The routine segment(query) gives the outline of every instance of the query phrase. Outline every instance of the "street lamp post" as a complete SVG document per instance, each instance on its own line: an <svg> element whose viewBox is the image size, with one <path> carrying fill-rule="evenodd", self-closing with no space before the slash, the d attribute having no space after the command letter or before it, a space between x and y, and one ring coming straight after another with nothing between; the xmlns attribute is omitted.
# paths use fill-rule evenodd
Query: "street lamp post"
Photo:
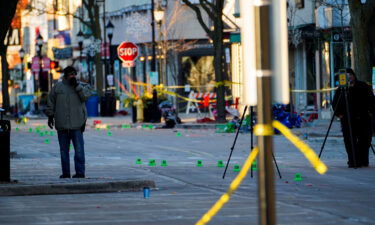
<svg viewBox="0 0 375 225"><path fill-rule="evenodd" d="M38 93L40 90L40 89L42 73L43 68L42 67L43 62L42 53L43 42L43 38L40 33L39 34L36 40L36 44L38 53L39 61L39 70L38 81L37 83L34 76L34 91L36 90Z"/></svg>
<svg viewBox="0 0 375 225"><path fill-rule="evenodd" d="M107 35L109 40L109 73L113 75L113 62L111 48L112 41L114 29L114 26L110 20L109 20L106 26Z"/></svg>
<svg viewBox="0 0 375 225"><path fill-rule="evenodd" d="M21 81L23 81L24 77L24 62L23 64L24 60L25 52L23 48L22 47L19 51L19 55L21 60Z"/></svg>
<svg viewBox="0 0 375 225"><path fill-rule="evenodd" d="M84 36L81 30L77 33L77 39L79 47L80 54L80 58L78 59L80 59L80 63L82 63L82 56L83 44Z"/></svg>
<svg viewBox="0 0 375 225"><path fill-rule="evenodd" d="M156 64L155 60L156 56L156 51L155 34L155 24L154 7L154 0L151 0L151 24L152 32L151 30L152 36L152 55L151 68L151 72L156 72Z"/></svg>
<svg viewBox="0 0 375 225"><path fill-rule="evenodd" d="M161 27L162 29L162 24L165 12L165 10L161 7L161 3L159 3L158 6L154 12L154 16L156 21L158 25L159 33L159 72L159 83L164 83L165 81L163 72L162 59L163 51L162 42L162 32Z"/></svg>

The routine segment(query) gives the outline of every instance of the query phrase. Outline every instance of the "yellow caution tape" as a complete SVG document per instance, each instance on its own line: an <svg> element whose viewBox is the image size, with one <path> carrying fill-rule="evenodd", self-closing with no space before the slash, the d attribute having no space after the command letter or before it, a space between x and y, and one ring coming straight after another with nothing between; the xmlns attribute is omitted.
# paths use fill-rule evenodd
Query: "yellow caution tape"
<svg viewBox="0 0 375 225"><path fill-rule="evenodd" d="M337 89L337 87L333 88L328 88L317 90L291 90L291 92L296 93L314 93L325 92L329 92Z"/></svg>
<svg viewBox="0 0 375 225"><path fill-rule="evenodd" d="M191 86L189 85L190 88L197 88L214 87L225 86L238 85L242 85L242 83L234 82L225 80L225 81L216 82L210 83L206 85L195 85ZM133 81L130 78L128 83L140 86L153 86L149 83L139 82ZM164 88L171 89L185 88L187 86L183 85L175 85L173 86L164 86ZM163 84L159 85L156 86L163 86Z"/></svg>
<svg viewBox="0 0 375 225"><path fill-rule="evenodd" d="M229 187L226 193L222 195L220 199L201 217L199 221L197 221L196 225L204 225L210 221L224 205L228 202L230 198L232 193L238 188L242 181L244 179L248 172L259 151L259 150L256 146L251 152L246 160L244 165L237 176L236 177L232 182Z"/></svg>
<svg viewBox="0 0 375 225"><path fill-rule="evenodd" d="M272 125L266 124L258 124L254 126L254 134L257 136L272 136L274 134Z"/></svg>
<svg viewBox="0 0 375 225"><path fill-rule="evenodd" d="M278 121L274 120L276 121L273 121L272 125L277 129L290 141L299 149L310 162L315 169L318 173L323 174L327 171L327 166L323 163L312 149L291 132L288 128Z"/></svg>

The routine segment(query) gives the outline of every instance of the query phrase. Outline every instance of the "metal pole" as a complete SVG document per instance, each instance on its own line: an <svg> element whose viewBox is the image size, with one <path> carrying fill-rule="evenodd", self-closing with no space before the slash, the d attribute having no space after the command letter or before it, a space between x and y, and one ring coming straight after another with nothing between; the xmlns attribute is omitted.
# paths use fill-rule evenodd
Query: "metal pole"
<svg viewBox="0 0 375 225"><path fill-rule="evenodd" d="M270 2L266 0L258 0L254 6L255 28L256 63L257 85L257 112L258 126L264 126L265 130L269 130L269 132L258 134L259 158L258 192L259 198L259 220L261 225L272 225L276 224L275 209L274 184L274 178L272 160L272 129L273 131L272 124L271 106L272 102L271 97L271 77L272 73L271 68L271 59L270 48L271 44L270 37Z"/></svg>
<svg viewBox="0 0 375 225"><path fill-rule="evenodd" d="M105 1L103 1L103 29L104 33L103 37L104 43L104 59L105 75L105 90L107 90L108 86L107 76L108 74L107 52L106 46L107 48L106 38L107 34L106 33L106 27L105 8Z"/></svg>
<svg viewBox="0 0 375 225"><path fill-rule="evenodd" d="M42 59L43 61L42 54L42 46L39 46L38 56L39 58L39 72L37 85L37 89L36 89L39 94L41 84L42 70L42 66L43 62Z"/></svg>
<svg viewBox="0 0 375 225"><path fill-rule="evenodd" d="M161 20L159 23L158 21L159 34L159 38L158 43L159 43L158 47L159 51L158 50L159 54L159 84L163 84L168 85L163 82L165 82L164 78L162 62L163 59L162 58L163 53L162 46L163 48L162 37L162 32L161 30L162 24Z"/></svg>
<svg viewBox="0 0 375 225"><path fill-rule="evenodd" d="M151 24L152 32L151 30L152 36L152 56L151 67L151 71L154 72L156 71L156 51L155 34L155 26L154 9L154 0L151 0Z"/></svg>

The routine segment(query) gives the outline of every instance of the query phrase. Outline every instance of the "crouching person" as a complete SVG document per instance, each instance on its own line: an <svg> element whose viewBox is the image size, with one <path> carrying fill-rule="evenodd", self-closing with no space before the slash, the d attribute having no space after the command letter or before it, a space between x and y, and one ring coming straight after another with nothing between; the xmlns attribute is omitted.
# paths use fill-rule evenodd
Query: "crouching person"
<svg viewBox="0 0 375 225"><path fill-rule="evenodd" d="M85 178L85 159L83 133L85 128L87 117L85 102L91 95L91 89L88 84L81 82L76 79L77 73L76 69L71 66L67 66L63 71L64 74L62 80L56 83L51 90L48 97L48 103L46 111L48 118L48 125L52 130L54 125L58 135L58 139L60 148L61 160L62 174L59 178L71 178L70 169L69 147L72 140L75 152L74 158L75 168L75 174L72 178Z"/></svg>

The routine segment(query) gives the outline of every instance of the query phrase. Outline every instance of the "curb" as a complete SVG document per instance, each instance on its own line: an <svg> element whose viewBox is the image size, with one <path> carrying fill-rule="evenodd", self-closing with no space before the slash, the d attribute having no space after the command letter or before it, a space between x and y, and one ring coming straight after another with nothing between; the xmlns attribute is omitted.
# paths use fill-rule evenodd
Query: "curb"
<svg viewBox="0 0 375 225"><path fill-rule="evenodd" d="M220 124L213 123L209 124L187 124L181 123L183 124L176 124L174 128L166 128L169 129L216 129L216 126ZM136 128L142 126L155 126L156 129L160 129L166 124L157 123L151 124L153 123L141 123L137 124L129 124L131 128ZM122 125L120 124L107 124L110 125L112 127L118 128L122 128ZM95 126L89 125L90 128L95 128Z"/></svg>
<svg viewBox="0 0 375 225"><path fill-rule="evenodd" d="M123 181L107 182L95 183L55 184L28 185L6 186L0 187L0 196L15 196L38 195L44 195L67 194L75 194L94 193L117 192L122 192L141 191L145 187L149 187L153 189L156 187L155 182L151 180L136 180L132 181Z"/></svg>

